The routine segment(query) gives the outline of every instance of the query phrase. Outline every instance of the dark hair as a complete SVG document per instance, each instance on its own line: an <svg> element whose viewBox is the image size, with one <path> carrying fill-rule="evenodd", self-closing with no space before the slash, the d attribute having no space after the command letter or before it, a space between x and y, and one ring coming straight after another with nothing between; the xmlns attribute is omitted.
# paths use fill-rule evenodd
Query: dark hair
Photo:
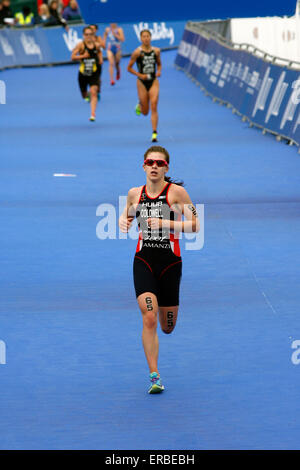
<svg viewBox="0 0 300 470"><path fill-rule="evenodd" d="M151 31L147 29L143 29L142 31L141 29L140 36L141 38L141 35L145 32L149 33L150 35L151 36L152 36Z"/></svg>
<svg viewBox="0 0 300 470"><path fill-rule="evenodd" d="M24 5L22 9L23 14L26 16L28 16L31 12L31 8L29 6L25 5Z"/></svg>
<svg viewBox="0 0 300 470"><path fill-rule="evenodd" d="M90 27L92 27L92 26L96 28L97 31L98 29L98 25L96 24L91 24Z"/></svg>
<svg viewBox="0 0 300 470"><path fill-rule="evenodd" d="M168 152L164 147L160 146L150 146L152 147L148 148L144 155L144 160L146 160L149 154L154 152L161 153L163 156L164 154L165 159L169 165L170 160L170 156ZM170 177L169 176L165 176L164 178L167 182L179 185L180 186L184 186L184 182L182 181L174 180Z"/></svg>
<svg viewBox="0 0 300 470"><path fill-rule="evenodd" d="M91 30L91 27L89 26L87 26L83 28L83 32L84 34L86 30L89 29Z"/></svg>

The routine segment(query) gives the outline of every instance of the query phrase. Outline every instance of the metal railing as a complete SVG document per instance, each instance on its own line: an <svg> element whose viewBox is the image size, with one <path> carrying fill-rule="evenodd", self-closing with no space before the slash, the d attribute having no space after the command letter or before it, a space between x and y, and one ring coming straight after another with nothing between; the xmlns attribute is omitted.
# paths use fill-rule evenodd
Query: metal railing
<svg viewBox="0 0 300 470"><path fill-rule="evenodd" d="M263 60L268 63L275 65L282 66L294 70L300 70L300 62L279 57L270 54L250 44L244 43L235 43L226 37L223 36L209 27L209 22L205 27L205 23L197 22L191 22L191 21L187 23L186 29L187 29L193 32L201 34L206 37L214 39L225 47L234 50L245 50L249 53Z"/></svg>

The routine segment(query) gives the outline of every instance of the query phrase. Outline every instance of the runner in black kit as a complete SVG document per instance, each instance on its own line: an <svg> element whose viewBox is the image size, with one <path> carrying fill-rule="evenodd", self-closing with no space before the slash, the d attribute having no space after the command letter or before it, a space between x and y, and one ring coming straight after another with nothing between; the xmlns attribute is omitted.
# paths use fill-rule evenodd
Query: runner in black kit
<svg viewBox="0 0 300 470"><path fill-rule="evenodd" d="M83 31L84 40L76 46L72 53L71 60L80 60L80 66L78 76L79 87L83 98L90 101L91 111L90 121L95 121L97 103L100 92L100 82L101 68L103 60L101 48L98 42L95 41L93 30L89 27L85 27ZM90 89L88 93L88 85Z"/></svg>
<svg viewBox="0 0 300 470"><path fill-rule="evenodd" d="M151 45L151 32L148 30L143 30L140 34L142 45L133 52L128 67L128 71L138 77L137 86L139 101L136 107L136 114L138 115L142 114L146 116L149 112L149 102L150 104L151 112L152 134L152 142L157 142L157 136L158 114L157 108L159 95L159 82L157 78L161 76L161 66L160 49ZM135 63L137 64L138 72L132 68Z"/></svg>
<svg viewBox="0 0 300 470"><path fill-rule="evenodd" d="M151 385L148 393L158 393L164 390L158 371L158 354L159 346L157 332L157 316L159 312L159 320L163 332L167 334L171 333L175 327L178 313L179 299L179 292L182 264L178 237L180 232L195 232L199 230L199 223L196 211L186 190L182 187L182 183L175 183L169 178L165 176L169 168L169 154L165 148L158 146L153 146L145 152L143 168L146 174L146 185L129 189L127 200L127 205L119 220L120 231L126 232L130 229L133 219L137 218L139 229L139 237L134 262L134 281L137 300L143 317L143 332L142 336L144 349L150 372ZM186 220L181 220L183 213Z"/></svg>

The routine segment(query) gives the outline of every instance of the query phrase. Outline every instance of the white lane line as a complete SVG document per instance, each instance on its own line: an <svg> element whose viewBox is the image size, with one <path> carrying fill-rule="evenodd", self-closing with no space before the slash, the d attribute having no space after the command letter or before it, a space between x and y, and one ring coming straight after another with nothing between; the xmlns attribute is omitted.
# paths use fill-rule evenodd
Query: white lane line
<svg viewBox="0 0 300 470"><path fill-rule="evenodd" d="M77 175L76 174L60 173L54 173L53 176L56 177L77 177Z"/></svg>

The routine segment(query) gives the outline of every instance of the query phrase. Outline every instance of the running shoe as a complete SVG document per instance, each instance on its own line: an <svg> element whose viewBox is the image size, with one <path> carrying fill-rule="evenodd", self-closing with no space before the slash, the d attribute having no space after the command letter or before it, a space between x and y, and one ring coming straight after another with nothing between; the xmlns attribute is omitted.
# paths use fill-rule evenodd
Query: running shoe
<svg viewBox="0 0 300 470"><path fill-rule="evenodd" d="M161 383L161 381L160 377L157 372L154 372L150 374L150 377L151 385L148 391L149 394L153 394L160 393L164 391L164 387Z"/></svg>
<svg viewBox="0 0 300 470"><path fill-rule="evenodd" d="M88 93L88 95L83 99L87 102L90 102L90 93Z"/></svg>
<svg viewBox="0 0 300 470"><path fill-rule="evenodd" d="M91 122L94 122L96 119L94 115L91 115L89 119Z"/></svg>
<svg viewBox="0 0 300 470"><path fill-rule="evenodd" d="M97 96L99 103L101 99L101 94L99 93L98 92Z"/></svg>
<svg viewBox="0 0 300 470"><path fill-rule="evenodd" d="M153 132L152 135L152 142L157 142L157 132Z"/></svg>
<svg viewBox="0 0 300 470"><path fill-rule="evenodd" d="M115 86L115 81L111 80L110 84L113 86L114 84Z"/></svg>
<svg viewBox="0 0 300 470"><path fill-rule="evenodd" d="M137 116L140 116L141 114L141 108L140 103L137 103L136 107L135 108L135 112Z"/></svg>

